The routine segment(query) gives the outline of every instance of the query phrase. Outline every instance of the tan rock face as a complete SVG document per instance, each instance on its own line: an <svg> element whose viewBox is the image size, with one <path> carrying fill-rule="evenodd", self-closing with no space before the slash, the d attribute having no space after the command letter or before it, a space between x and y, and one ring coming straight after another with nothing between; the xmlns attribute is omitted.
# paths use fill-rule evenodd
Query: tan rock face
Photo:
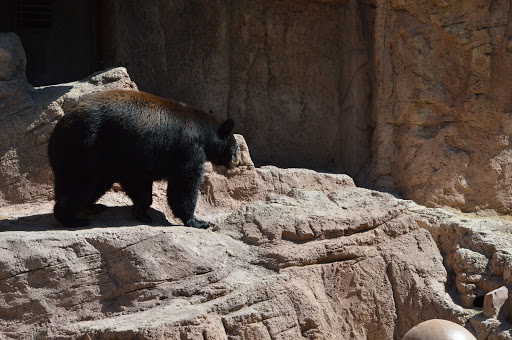
<svg viewBox="0 0 512 340"><path fill-rule="evenodd" d="M241 152L242 166L233 170L207 166L197 210L197 215L213 224L209 230L197 230L178 226L165 200L165 183L155 183L151 214L155 223L151 226L138 225L131 217L128 199L117 185L101 199L110 208L92 218L93 224L88 228L77 230L59 229L51 213L51 174L46 169L46 142L56 119L83 93L110 87L135 87L122 68L94 75L81 82L32 89L18 70L24 62L13 62L0 53L0 68L9 65L0 86L7 99L1 102L6 134L1 134L0 175L0 232L0 338L87 339L399 339L414 326L428 319L443 318L463 325L481 339L511 339L511 300L502 295L483 315L474 305L487 294L501 287L512 286L511 223L504 219L466 219L439 209L431 209L378 192L357 188L350 177L301 169L255 168L243 136L236 136ZM0 35L7 40L5 51L16 50L20 43L11 35ZM410 4L393 3L393 13Z"/></svg>
<svg viewBox="0 0 512 340"><path fill-rule="evenodd" d="M331 1L281 0L270 2L259 0L242 0L230 2L213 2L200 0L182 1L160 1L144 4L131 0L121 2L108 0L100 4L106 19L104 36L105 64L124 65L142 90L185 101L193 105L235 119L235 130L246 138L257 164L271 164L282 167L303 167L328 170L345 170L354 177L370 157L371 124L369 111L371 88L369 69L368 38L363 12L369 7L356 0ZM133 30L133 22L145 21L144 29Z"/></svg>
<svg viewBox="0 0 512 340"><path fill-rule="evenodd" d="M267 198L205 216L211 220L215 227L206 231L176 226L142 226L122 227L130 224L129 209L111 208L103 215L97 216L92 227L80 230L55 230L56 223L50 213L52 205L7 207L0 210L5 219L0 222L3 233L0 242L0 298L1 328L6 336L15 338L29 334L51 337L71 338L75 336L121 339L137 337L156 339L162 336L179 339L180 334L205 334L206 339L296 339L300 338L343 339L365 338L374 339L394 339L425 318L437 316L463 323L470 315L455 304L444 289L447 274L436 246L430 234L405 213L406 205L389 195L355 188L351 183L317 185L316 190L293 187L281 193L267 191ZM102 201L116 206L115 193L109 193ZM309 183L313 182L318 174L309 172ZM286 175L287 171L275 168L273 173ZM323 175L334 182L337 176ZM161 210L158 200L153 207ZM121 225L117 229L106 226Z"/></svg>
<svg viewBox="0 0 512 340"><path fill-rule="evenodd" d="M507 225L483 234L481 224L398 200L389 195L354 187L346 176L319 174L308 170L243 169L229 178L239 184L251 172L267 186L242 186L238 194L247 201L233 207L230 194L214 184L212 189L221 204L214 206L203 196L198 209L199 216L209 220L215 225L207 231L168 225L173 219L165 207L164 191L160 184L155 185L153 208L166 214L159 216L154 210L155 226L139 226L131 219L128 199L116 191L109 192L101 201L112 207L94 218L91 228L76 230L59 230L51 212L52 203L0 207L2 237L0 241L0 327L7 338L21 338L33 333L43 338L111 338L179 339L201 336L207 339L284 339L316 338L327 339L399 339L415 325L432 318L443 318L467 325L481 339L493 335L510 340L504 319L472 317L474 311L459 306L451 296L469 300L473 291L460 290L451 277L461 268L486 276L474 282L475 291L484 291L494 285L511 285L506 269L512 267L512 257L505 257L511 244L498 235ZM263 180L256 173L272 171L274 183ZM284 184L294 171L304 181ZM223 173L210 172L207 177L226 177Z"/></svg>
<svg viewBox="0 0 512 340"><path fill-rule="evenodd" d="M507 301L509 297L509 293L508 289L504 286L503 286L495 290L486 294L484 300L483 313L487 318L497 317L501 310L504 306ZM505 310L508 306L505 305L504 312L510 312L507 310Z"/></svg>
<svg viewBox="0 0 512 340"><path fill-rule="evenodd" d="M510 115L512 99L511 87L512 55L510 47L510 2L505 0L491 1L407 1L377 0L377 21L375 25L376 58L376 91L374 96L376 127L373 146L374 153L373 164L378 185L392 186L387 176L391 176L396 186L405 197L430 206L449 206L468 211L483 209L495 209L501 212L509 212L512 207L511 194L512 185L509 168L512 161L510 149Z"/></svg>

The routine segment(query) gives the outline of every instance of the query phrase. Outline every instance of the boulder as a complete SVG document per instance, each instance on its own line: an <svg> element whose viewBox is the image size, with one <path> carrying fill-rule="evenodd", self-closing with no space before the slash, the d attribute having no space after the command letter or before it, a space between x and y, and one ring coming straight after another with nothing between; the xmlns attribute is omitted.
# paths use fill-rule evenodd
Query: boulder
<svg viewBox="0 0 512 340"><path fill-rule="evenodd" d="M410 330L403 338L403 340L440 340L438 339L447 340L476 340L476 338L469 332L461 326L449 321L438 319L433 319L421 323Z"/></svg>
<svg viewBox="0 0 512 340"><path fill-rule="evenodd" d="M509 297L509 293L508 289L504 286L501 287L486 294L484 298L484 306L483 312L484 316L490 318L497 317L500 312L501 308L505 305Z"/></svg>

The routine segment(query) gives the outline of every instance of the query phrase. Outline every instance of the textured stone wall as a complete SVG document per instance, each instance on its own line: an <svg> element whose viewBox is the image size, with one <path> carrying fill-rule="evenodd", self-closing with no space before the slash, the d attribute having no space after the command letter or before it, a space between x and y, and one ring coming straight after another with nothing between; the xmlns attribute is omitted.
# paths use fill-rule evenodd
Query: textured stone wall
<svg viewBox="0 0 512 340"><path fill-rule="evenodd" d="M177 0L142 3L133 0L119 1L107 0L101 4L101 47L104 66L124 66L142 90L177 99L236 121L237 131L245 136L257 165L272 164L284 167L302 167L348 173L360 185L396 192L419 203L431 206L450 206L466 211L491 209L506 213L512 209L512 150L509 143L512 130L512 29L510 0L431 1L371 0L308 1L304 0L249 0L231 1ZM35 100L31 89L14 92L26 96L25 103ZM5 78L3 91L9 91L17 81ZM20 108L15 112L27 112L32 108ZM6 155L5 162L15 158Z"/></svg>
<svg viewBox="0 0 512 340"><path fill-rule="evenodd" d="M368 6L356 1L267 1L263 0L217 1L161 1L141 4L138 0L123 1L105 1L103 9L105 65L124 65L140 89L184 101L192 105L235 119L237 132L245 136L257 164L271 164L288 167L305 167L329 170L346 171L354 177L370 156L369 99L371 90L368 70L368 31L365 19Z"/></svg>
<svg viewBox="0 0 512 340"><path fill-rule="evenodd" d="M130 1L107 1L104 7L105 26L112 40L105 39L106 63L126 66L141 89L176 98L236 120L238 131L245 136L257 164L269 163L287 167L305 167L343 172L353 176L359 185L394 191L418 202L432 206L452 206L468 212L491 208L505 213L511 210L512 156L509 139L512 132L512 58L512 23L509 17L512 9L508 0L432 1L378 0L312 1L280 1L250 0L215 2L198 0L188 1L160 1L144 5Z"/></svg>
<svg viewBox="0 0 512 340"><path fill-rule="evenodd" d="M431 206L451 206L467 211L483 209L495 209L502 212L509 212L512 206L511 192L512 186L512 151L510 147L510 138L512 131L512 22L510 17L512 9L509 0L432 1L379 0L377 4L377 14L375 34L375 52L374 116L376 128L373 138L373 168L377 186L391 188L395 186L406 197Z"/></svg>

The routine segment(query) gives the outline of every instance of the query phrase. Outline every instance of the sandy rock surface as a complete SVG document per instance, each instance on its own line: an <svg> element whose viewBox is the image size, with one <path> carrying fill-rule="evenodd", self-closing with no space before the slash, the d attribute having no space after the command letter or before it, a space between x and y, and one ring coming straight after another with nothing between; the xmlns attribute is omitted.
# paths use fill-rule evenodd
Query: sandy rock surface
<svg viewBox="0 0 512 340"><path fill-rule="evenodd" d="M509 223L498 219L470 220L439 209L429 209L385 194L355 187L349 176L318 173L304 169L254 168L247 152L241 167L235 170L211 169L206 172L197 213L213 225L206 231L180 226L165 203L165 183L154 184L153 225L140 225L131 218L128 198L116 187L100 200L111 208L93 218L92 226L82 229L61 229L51 214L52 202L7 206L0 209L0 335L8 339L33 337L45 339L259 339L399 339L416 324L432 318L442 318L464 325L479 339L512 339L508 316L484 317L481 308L474 308L474 300L501 286L510 286L512 262ZM246 147L242 138L238 136L241 149ZM241 184L234 189L225 182Z"/></svg>

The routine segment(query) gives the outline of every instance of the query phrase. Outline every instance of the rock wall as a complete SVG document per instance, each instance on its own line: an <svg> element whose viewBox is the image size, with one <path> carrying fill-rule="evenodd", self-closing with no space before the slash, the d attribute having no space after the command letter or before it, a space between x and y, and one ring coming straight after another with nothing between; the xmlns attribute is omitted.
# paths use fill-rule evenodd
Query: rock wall
<svg viewBox="0 0 512 340"><path fill-rule="evenodd" d="M512 207L511 154L510 139L511 135L512 85L511 4L508 0L434 1L417 1L383 0L377 2L377 17L375 27L375 82L374 86L375 130L373 138L373 171L379 187L395 187L406 197L431 206L451 206L467 211L491 209L509 213Z"/></svg>
<svg viewBox="0 0 512 340"><path fill-rule="evenodd" d="M107 1L103 8L105 15L105 63L125 65L142 89L181 99L203 108L235 118L238 131L246 137L257 164L273 164L285 167L306 167L347 173L361 185L395 192L428 206L450 206L466 211L493 209L506 214L512 207L512 197L510 136L512 132L511 55L511 6L508 0L434 1L372 0L314 1L232 1L220 2L175 0L142 5L131 1ZM143 22L139 29L134 30L132 22Z"/></svg>
<svg viewBox="0 0 512 340"><path fill-rule="evenodd" d="M137 88L123 68L111 69L78 82L35 89L25 82L22 46L14 34L0 34L0 83L2 132L0 148L0 339L36 338L45 339L184 339L341 339L399 339L414 325L430 318L443 318L462 324L480 339L511 339L512 298L506 296L512 284L511 223L505 219L468 219L437 209L429 209L380 192L357 188L349 176L321 173L312 170L255 167L243 138L238 134L243 166L233 170L207 167L196 214L214 225L209 231L180 227L165 202L165 183L155 183L152 208L153 226L139 225L130 218L129 201L117 185L99 201L111 207L93 218L92 227L78 230L59 229L51 213L51 176L46 159L46 143L55 121L84 93L114 87ZM415 155L424 156L429 145L437 153L456 139L430 128L438 137L426 144L408 134L413 126L424 133L425 124L398 124L377 117L375 155L388 155L389 173L374 163L374 175L387 189L426 172L411 173L399 158L407 153L403 137L422 147ZM406 68L415 62L409 47L398 48L408 39L393 40L393 33L409 18L411 3L378 3L375 21L375 35L387 35L381 54ZM501 156L496 159L491 148L487 156L468 141L484 134L485 115L474 121L450 120L447 124L467 132L466 139L481 161L491 158L495 170L499 164L505 181L507 174L506 148L497 148ZM403 73L376 67L375 79L383 81L371 103L396 114L394 107L381 106L384 95L399 96L393 89L404 85ZM353 84L362 84L372 78L358 61L356 48L353 63L361 69ZM363 13L353 2L327 2L322 4ZM348 98L365 98L367 89L363 85L360 93L356 85ZM493 291L501 287L503 303L492 305ZM444 167L461 159L448 156L439 160ZM498 96L491 87L489 94L478 94L475 98ZM383 20L389 25L389 32L377 29ZM492 195L502 189L491 186L484 194ZM503 29L499 23L481 30ZM465 189L465 199L478 192ZM412 23L401 34L414 32ZM508 123L497 121L504 133ZM391 173L398 165L403 167L397 175ZM436 4L448 11L452 4ZM461 169L477 171L477 164ZM409 167L422 159L413 157ZM407 107L404 97L396 102ZM433 47L443 39L429 41ZM429 3L416 16L424 15ZM428 103L412 100L420 107ZM486 102L497 106L498 99Z"/></svg>
<svg viewBox="0 0 512 340"><path fill-rule="evenodd" d="M236 130L247 138L255 163L291 167L304 167L328 170L346 171L354 177L370 156L369 100L370 92L368 50L368 32L364 14L367 6L357 1L278 1L250 0L215 2L199 0L185 1L160 1L145 3L131 1L103 1L105 65L124 65L141 89L181 100L202 108L233 118L237 123ZM134 29L133 22L142 23Z"/></svg>

